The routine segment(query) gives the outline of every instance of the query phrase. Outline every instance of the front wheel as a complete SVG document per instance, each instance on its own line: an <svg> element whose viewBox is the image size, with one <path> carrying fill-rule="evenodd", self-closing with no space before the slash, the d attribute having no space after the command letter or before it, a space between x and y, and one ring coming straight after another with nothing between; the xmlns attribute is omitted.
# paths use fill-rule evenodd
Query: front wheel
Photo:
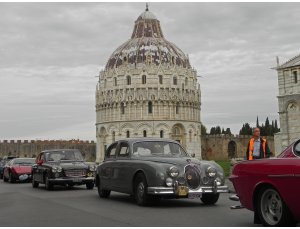
<svg viewBox="0 0 300 229"><path fill-rule="evenodd" d="M9 181L8 180L5 176L4 174L3 177L3 181L5 182Z"/></svg>
<svg viewBox="0 0 300 229"><path fill-rule="evenodd" d="M149 204L150 200L150 196L147 193L147 187L148 187L146 179L144 175L142 174L138 174L135 180L135 185L134 196L137 204L143 206Z"/></svg>
<svg viewBox="0 0 300 229"><path fill-rule="evenodd" d="M213 194L215 193L205 193L207 194L203 194L201 198L201 201L206 205L212 205L216 203L218 201L220 193L219 195L219 193Z"/></svg>
<svg viewBox="0 0 300 229"><path fill-rule="evenodd" d="M9 180L8 178L9 183L14 183L15 182L15 178L14 180L12 173L10 171L9 176Z"/></svg>
<svg viewBox="0 0 300 229"><path fill-rule="evenodd" d="M86 187L89 191L90 190L94 188L94 182L88 182L90 183L86 183Z"/></svg>
<svg viewBox="0 0 300 229"><path fill-rule="evenodd" d="M110 196L110 192L112 191L104 189L103 188L102 186L101 188L101 182L99 178L97 189L98 189L98 194L100 198L108 198Z"/></svg>
<svg viewBox="0 0 300 229"><path fill-rule="evenodd" d="M287 226L291 226L295 225L295 222L285 203L283 201L279 193L275 189L271 187L266 187L268 188L263 188L258 194L258 196L256 204L256 208L255 210L264 226L272 226L276 227Z"/></svg>
<svg viewBox="0 0 300 229"><path fill-rule="evenodd" d="M45 178L45 187L47 191L48 189L48 191L53 189L53 185L49 180L49 175L46 175Z"/></svg>
<svg viewBox="0 0 300 229"><path fill-rule="evenodd" d="M32 175L32 187L34 188L38 188L39 184L36 180L35 182L34 175Z"/></svg>

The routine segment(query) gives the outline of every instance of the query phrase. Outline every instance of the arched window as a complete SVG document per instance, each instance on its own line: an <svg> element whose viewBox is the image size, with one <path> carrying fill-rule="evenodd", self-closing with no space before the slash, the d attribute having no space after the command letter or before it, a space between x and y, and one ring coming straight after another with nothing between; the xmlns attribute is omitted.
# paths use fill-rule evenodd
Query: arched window
<svg viewBox="0 0 300 229"><path fill-rule="evenodd" d="M185 85L187 88L188 84L188 78L186 76L185 81Z"/></svg>
<svg viewBox="0 0 300 229"><path fill-rule="evenodd" d="M160 130L160 138L164 138L164 131L162 130Z"/></svg>
<svg viewBox="0 0 300 229"><path fill-rule="evenodd" d="M177 127L175 127L174 130L175 135L180 135L180 129Z"/></svg>
<svg viewBox="0 0 300 229"><path fill-rule="evenodd" d="M191 143L192 139L192 131L189 131L189 140Z"/></svg>
<svg viewBox="0 0 300 229"><path fill-rule="evenodd" d="M130 131L126 131L126 137L129 138L130 138Z"/></svg>
<svg viewBox="0 0 300 229"><path fill-rule="evenodd" d="M147 131L145 129L143 132L143 137L147 137Z"/></svg>
<svg viewBox="0 0 300 229"><path fill-rule="evenodd" d="M131 85L131 77L129 76L127 76L127 85Z"/></svg>
<svg viewBox="0 0 300 229"><path fill-rule="evenodd" d="M182 85L182 90L184 90L185 86L183 82Z"/></svg>
<svg viewBox="0 0 300 229"><path fill-rule="evenodd" d="M104 86L106 89L107 82L106 78L104 81Z"/></svg>
<svg viewBox="0 0 300 229"><path fill-rule="evenodd" d="M149 102L148 103L148 113L151 114L152 114L153 110L153 106L151 101Z"/></svg>
<svg viewBox="0 0 300 229"><path fill-rule="evenodd" d="M161 75L159 75L159 84L163 84L163 76Z"/></svg>
<svg viewBox="0 0 300 229"><path fill-rule="evenodd" d="M121 114L125 114L125 105L122 101L121 106Z"/></svg>
<svg viewBox="0 0 300 229"><path fill-rule="evenodd" d="M112 134L112 142L115 142L115 131L113 131Z"/></svg>
<svg viewBox="0 0 300 229"><path fill-rule="evenodd" d="M142 84L146 84L146 75L143 75L142 78Z"/></svg>
<svg viewBox="0 0 300 229"><path fill-rule="evenodd" d="M177 77L175 75L173 78L173 85L177 85Z"/></svg>
<svg viewBox="0 0 300 229"><path fill-rule="evenodd" d="M179 104L177 102L175 109L176 114L179 114Z"/></svg>
<svg viewBox="0 0 300 229"><path fill-rule="evenodd" d="M117 86L117 79L118 78L114 77L114 86Z"/></svg>

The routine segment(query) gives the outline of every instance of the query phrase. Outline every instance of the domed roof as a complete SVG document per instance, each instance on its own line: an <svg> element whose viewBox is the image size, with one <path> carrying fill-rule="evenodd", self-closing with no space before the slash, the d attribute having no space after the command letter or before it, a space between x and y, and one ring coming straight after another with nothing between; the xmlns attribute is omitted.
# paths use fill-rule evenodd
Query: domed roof
<svg viewBox="0 0 300 229"><path fill-rule="evenodd" d="M166 40L164 37L161 29L159 20L155 16L154 14L149 11L147 5L146 9L136 20L131 38L114 51L107 63L106 69L116 68L122 65L137 65L146 63L150 64L161 65L175 65L180 66L186 68L190 68L188 57L174 44Z"/></svg>

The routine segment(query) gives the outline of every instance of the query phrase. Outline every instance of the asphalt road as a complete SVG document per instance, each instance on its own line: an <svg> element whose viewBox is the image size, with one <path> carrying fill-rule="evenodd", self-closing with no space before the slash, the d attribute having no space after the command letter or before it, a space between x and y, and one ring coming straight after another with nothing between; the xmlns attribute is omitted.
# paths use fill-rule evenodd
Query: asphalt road
<svg viewBox="0 0 300 229"><path fill-rule="evenodd" d="M96 189L87 191L84 186L77 186L70 190L60 186L55 187L53 191L46 191L43 184L37 189L33 189L30 183L21 183L13 184L5 183L0 179L0 226L87 226L175 226L255 226L253 223L253 213L245 209L237 210L230 210L230 205L236 204L228 199L230 194L222 194L218 203L214 206L206 206L202 204L200 200L176 199L178 200L162 200L159 205L150 207L143 207L137 206L132 198L128 195L116 193L112 193L110 199L99 199Z"/></svg>

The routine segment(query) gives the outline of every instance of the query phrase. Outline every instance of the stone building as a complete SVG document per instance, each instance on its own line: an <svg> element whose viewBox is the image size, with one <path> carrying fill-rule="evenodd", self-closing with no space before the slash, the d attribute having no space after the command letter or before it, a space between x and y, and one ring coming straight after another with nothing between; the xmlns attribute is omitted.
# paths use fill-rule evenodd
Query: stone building
<svg viewBox="0 0 300 229"><path fill-rule="evenodd" d="M294 141L300 138L300 76L300 54L291 59L285 63L280 65L277 57L277 65L276 69L278 74L278 83L279 89L278 102L279 106L280 126L280 133L275 135L275 149L277 154L280 152Z"/></svg>
<svg viewBox="0 0 300 229"><path fill-rule="evenodd" d="M197 82L197 73L191 66L187 55L174 44L165 39L158 19L147 9L139 16L135 22L131 38L114 51L108 60L105 69L100 72L96 92L96 111L97 163L103 159L106 147L114 141L122 138L145 137L156 137L174 139L180 142L191 153L195 153L197 158L201 158L201 144L200 99L201 95L200 86Z"/></svg>

